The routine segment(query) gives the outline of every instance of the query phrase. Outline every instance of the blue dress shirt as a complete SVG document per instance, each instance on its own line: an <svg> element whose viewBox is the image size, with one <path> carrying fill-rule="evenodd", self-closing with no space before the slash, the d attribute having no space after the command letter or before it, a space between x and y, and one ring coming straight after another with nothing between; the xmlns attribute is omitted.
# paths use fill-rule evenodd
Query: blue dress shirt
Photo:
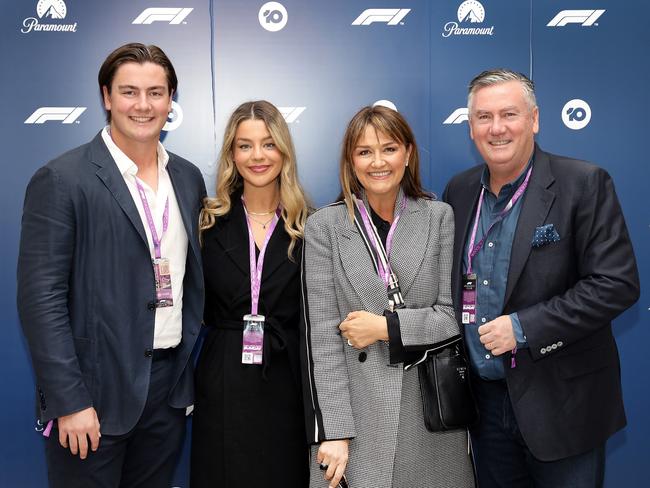
<svg viewBox="0 0 650 488"><path fill-rule="evenodd" d="M472 272L477 275L477 293L476 324L464 324L466 343L473 371L481 377L488 380L505 379L505 354L494 357L479 340L478 327L502 315L513 240L522 206L523 196L515 204L502 220L491 229L483 246L472 261ZM496 197L489 188L490 174L486 165L481 178L481 184L485 191L475 240L475 244L481 240L491 224L505 207L524 180L531 163L530 161L517 179L503 186ZM522 328L516 313L510 314L518 347L527 347ZM476 209L474 209L470 230L463 254L463 271L467 273L469 247Z"/></svg>

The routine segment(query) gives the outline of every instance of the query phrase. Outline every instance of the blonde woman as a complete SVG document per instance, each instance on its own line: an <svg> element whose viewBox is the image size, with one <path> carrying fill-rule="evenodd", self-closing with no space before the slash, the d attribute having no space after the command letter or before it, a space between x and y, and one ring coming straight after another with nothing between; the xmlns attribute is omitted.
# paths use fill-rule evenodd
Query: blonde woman
<svg viewBox="0 0 650 488"><path fill-rule="evenodd" d="M231 116L226 129L218 166L216 197L206 199L201 215L202 251L206 292L204 320L208 329L196 369L196 398L193 423L191 479L192 487L270 487L277 486L303 488L308 482L308 457L301 397L299 355L300 265L303 231L307 213L305 197L297 177L295 152L287 125L277 108L265 100L241 104Z"/></svg>

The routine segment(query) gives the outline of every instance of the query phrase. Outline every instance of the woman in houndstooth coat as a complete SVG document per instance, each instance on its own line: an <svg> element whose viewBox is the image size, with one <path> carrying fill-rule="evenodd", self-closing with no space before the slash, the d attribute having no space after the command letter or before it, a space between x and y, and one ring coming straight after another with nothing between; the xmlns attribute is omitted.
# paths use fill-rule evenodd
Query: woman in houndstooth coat
<svg viewBox="0 0 650 488"><path fill-rule="evenodd" d="M344 472L351 488L391 488L474 487L474 480L466 431L428 432L424 425L417 369L403 370L414 350L459 334L453 311L450 289L454 227L451 207L435 200L420 187L418 150L411 129L400 113L384 107L365 107L350 121L344 138L340 169L342 192L339 202L316 211L307 221L305 231L303 285L304 318L302 356L308 436L312 445L310 487L336 487ZM391 310L387 288L390 276L386 271L396 274L402 296L391 295L393 303L404 307ZM390 266L381 267L380 249L371 236L379 237L389 257Z"/></svg>

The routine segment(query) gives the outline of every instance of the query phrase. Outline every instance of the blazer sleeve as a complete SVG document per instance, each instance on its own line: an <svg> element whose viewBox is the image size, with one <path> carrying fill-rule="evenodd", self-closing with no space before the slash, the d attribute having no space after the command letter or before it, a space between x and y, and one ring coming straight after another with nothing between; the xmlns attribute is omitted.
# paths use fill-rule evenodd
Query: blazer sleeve
<svg viewBox="0 0 650 488"><path fill-rule="evenodd" d="M37 171L27 187L23 212L17 276L17 299L19 315L30 351L41 401L41 414L43 422L92 406L92 400L83 379L75 349L75 343L70 324L68 305L68 293L76 231L75 214L68 185L54 169L46 166Z"/></svg>
<svg viewBox="0 0 650 488"><path fill-rule="evenodd" d="M304 316L303 332L305 336L306 357L305 372L308 377L305 388L311 398L308 399L307 414L311 413L314 417L312 424L314 430L307 433L312 442L356 437L349 390L349 379L343 344L338 327L341 320L335 290L333 262L336 247L332 228L319 212L309 218L305 227L303 293ZM310 423L308 418L307 425L309 430Z"/></svg>
<svg viewBox="0 0 650 488"><path fill-rule="evenodd" d="M573 230L575 242L574 257L577 261L578 280L564 292L547 300L517 311L534 359L539 359L549 354L542 354L540 348L560 340L565 346L586 337L610 322L623 311L633 304L639 298L639 279L634 253L625 222L611 178L605 170L596 167L584 177L582 195L576 205Z"/></svg>
<svg viewBox="0 0 650 488"><path fill-rule="evenodd" d="M422 264L421 273L433 273L437 271L437 276L433 276L433 283L437 282L437 292L432 303L423 308L405 308L396 310L399 321L401 341L406 351L419 349L445 340L460 333L455 317L451 294L451 272L453 257L454 225L453 211L449 205L443 204L442 215L432 212L430 218L430 234L439 236L439 254L428 249L426 259ZM418 293L417 289L409 293Z"/></svg>

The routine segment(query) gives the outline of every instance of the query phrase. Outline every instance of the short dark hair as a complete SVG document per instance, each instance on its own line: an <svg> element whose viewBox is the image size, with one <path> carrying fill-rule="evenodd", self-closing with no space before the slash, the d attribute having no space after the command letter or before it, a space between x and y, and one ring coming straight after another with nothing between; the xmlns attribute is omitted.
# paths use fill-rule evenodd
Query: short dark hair
<svg viewBox="0 0 650 488"><path fill-rule="evenodd" d="M173 65L165 53L158 46L152 45L145 45L141 43L128 43L116 49L108 55L100 68L98 75L98 79L100 94L103 101L103 88L105 85L110 95L112 82L119 67L123 64L131 62L142 64L149 62L161 66L164 70L166 74L168 87L170 94L176 93L178 84L177 77ZM110 111L106 111L107 122L110 123L111 117Z"/></svg>

